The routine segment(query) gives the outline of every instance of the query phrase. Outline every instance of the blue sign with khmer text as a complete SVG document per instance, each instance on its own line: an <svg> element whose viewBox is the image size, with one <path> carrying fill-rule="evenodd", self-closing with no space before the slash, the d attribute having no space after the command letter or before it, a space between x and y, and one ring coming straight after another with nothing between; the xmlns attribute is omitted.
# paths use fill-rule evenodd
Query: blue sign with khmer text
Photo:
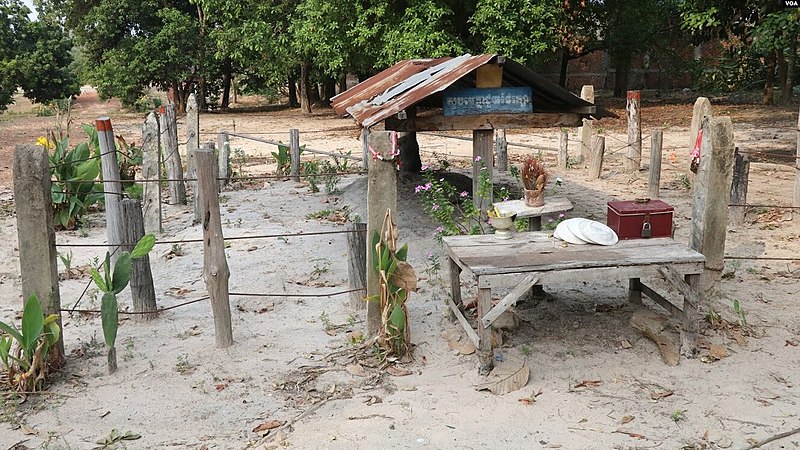
<svg viewBox="0 0 800 450"><path fill-rule="evenodd" d="M532 113L532 87L505 87L503 88L479 88L444 90L443 95L443 110L444 116L453 116L476 115L498 113Z"/></svg>

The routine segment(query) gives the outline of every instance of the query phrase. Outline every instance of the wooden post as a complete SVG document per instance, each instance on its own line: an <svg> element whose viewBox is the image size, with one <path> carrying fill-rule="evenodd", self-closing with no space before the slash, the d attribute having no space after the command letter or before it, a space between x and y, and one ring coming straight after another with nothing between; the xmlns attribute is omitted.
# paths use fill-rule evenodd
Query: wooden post
<svg viewBox="0 0 800 450"><path fill-rule="evenodd" d="M628 141L627 155L623 164L625 172L630 173L638 172L640 170L642 149L640 99L640 91L627 91L627 98Z"/></svg>
<svg viewBox="0 0 800 450"><path fill-rule="evenodd" d="M111 254L111 261L115 263L119 255L118 247L123 241L122 219L121 212L122 188L120 180L120 171L117 156L114 135L111 120L107 117L101 117L95 120L100 150L105 202L106 228L108 243L108 250Z"/></svg>
<svg viewBox="0 0 800 450"><path fill-rule="evenodd" d="M734 156L732 181L730 193L730 204L735 205L745 205L747 200L747 194L749 178L749 159L748 155L740 153L735 147ZM741 226L745 219L746 210L746 206L731 206L729 210L728 224L732 227Z"/></svg>
<svg viewBox="0 0 800 450"><path fill-rule="evenodd" d="M13 158L13 174L14 202L16 214L20 271L22 282L22 294L24 303L34 292L39 300L45 315L54 314L58 315L58 325L62 329L59 283L53 219L51 181L48 154L43 146L21 145L16 147ZM63 331L62 335L49 352L49 361L55 367L62 367L64 359Z"/></svg>
<svg viewBox="0 0 800 450"><path fill-rule="evenodd" d="M368 170L369 165L368 164L370 158L369 145L369 138L370 132L369 128L362 128L360 137L362 145L362 169Z"/></svg>
<svg viewBox="0 0 800 450"><path fill-rule="evenodd" d="M299 133L299 129L290 129L290 162L291 164L290 173L292 180L296 181L300 181L299 173L300 167L300 154Z"/></svg>
<svg viewBox="0 0 800 450"><path fill-rule="evenodd" d="M719 118L706 118L703 122L703 133L700 164L693 184L692 197L692 220L689 243L691 248L706 256L706 270L700 280L700 292L706 299L716 291L716 285L724 265L724 255L728 209L734 156L734 150L732 124L729 116Z"/></svg>
<svg viewBox="0 0 800 450"><path fill-rule="evenodd" d="M212 151L208 148L198 149L195 155L201 204L204 250L204 276L207 290L211 300L215 331L216 343L217 348L226 348L233 344L231 317L228 285L230 273L225 253L225 247L221 223L215 166L216 162Z"/></svg>
<svg viewBox="0 0 800 450"><path fill-rule="evenodd" d="M577 163L583 165L588 162L591 156L592 144L591 139L593 131L593 120L589 119L582 119L583 126L579 128L579 133L581 144L580 152L576 155ZM583 85L581 92L581 98L591 103L595 103L595 97L593 87L593 85Z"/></svg>
<svg viewBox="0 0 800 450"><path fill-rule="evenodd" d="M793 203L793 207L800 208L800 113L798 117L797 134L797 144L795 164L795 179L794 188ZM796 208L793 212L793 216L797 216L800 217L800 212Z"/></svg>
<svg viewBox="0 0 800 450"><path fill-rule="evenodd" d="M652 132L651 138L650 161L648 185L648 197L652 199L656 199L660 197L660 182L662 155L663 132L659 129L657 129Z"/></svg>
<svg viewBox="0 0 800 450"><path fill-rule="evenodd" d="M196 180L196 171L194 157L194 151L200 148L199 137L199 116L197 100L195 94L191 93L187 99L186 114L186 120L187 142L186 146L187 162L187 178ZM194 211L194 223L199 223L200 219L200 211L197 181L188 181L192 191Z"/></svg>
<svg viewBox="0 0 800 450"><path fill-rule="evenodd" d="M713 117L710 101L704 97L698 97L693 107L693 112L689 138L688 147L690 149L694 148L699 130L702 126L703 121L706 117L710 118Z"/></svg>
<svg viewBox="0 0 800 450"><path fill-rule="evenodd" d="M477 301L477 311L478 323L477 330L479 338L478 359L479 357L479 375L486 376L491 372L494 366L494 353L492 347L492 342L491 329L483 326L480 320L492 309L491 288L478 288Z"/></svg>
<svg viewBox="0 0 800 450"><path fill-rule="evenodd" d="M508 146L505 129L495 130L495 143L496 165L497 169L503 172L508 171Z"/></svg>
<svg viewBox="0 0 800 450"><path fill-rule="evenodd" d="M560 170L566 170L568 163L568 133L566 130L562 130L559 135L559 148L557 164L557 168Z"/></svg>
<svg viewBox="0 0 800 450"><path fill-rule="evenodd" d="M479 181L482 168L485 168L489 186L493 186L493 130L473 130L473 165L472 175L473 187L472 191L474 204L480 210L486 210L493 201L493 189L489 189L484 196L479 196ZM503 65L496 63L494 64L486 64L476 69L476 88L497 88L502 86Z"/></svg>
<svg viewBox="0 0 800 450"><path fill-rule="evenodd" d="M133 261L131 272L130 283L134 312L154 311L157 307L152 274L148 255ZM145 234L143 214L139 200L131 199L124 199L121 203L123 222L123 250L131 251L135 245ZM139 320L144 321L150 320L156 317L156 313L140 314L135 317Z"/></svg>
<svg viewBox="0 0 800 450"><path fill-rule="evenodd" d="M218 133L217 142L218 163L219 183L219 188L220 190L229 183L230 175L231 177L230 154L230 146L228 133L223 131L223 132Z"/></svg>
<svg viewBox="0 0 800 450"><path fill-rule="evenodd" d="M369 132L369 146L385 159L369 159L367 213L367 229L366 242L371 243L374 232L380 232L387 209L397 211L397 171L395 167L395 163L392 159L393 145L392 132L376 132ZM367 303L367 331L370 338L378 335L381 325L381 317L382 313L380 302L371 301ZM379 275L373 271L372 250L367 243L366 257L367 261L367 296L380 296L380 282Z"/></svg>
<svg viewBox="0 0 800 450"><path fill-rule="evenodd" d="M178 150L177 127L174 105L164 105L159 117L160 121L161 143L163 147L163 151L167 177L169 180L170 200L170 204L186 204L186 193L182 163L180 154Z"/></svg>
<svg viewBox="0 0 800 450"><path fill-rule="evenodd" d="M367 223L356 222L349 224L348 228L352 232L347 234L348 250L348 276L350 289L361 289L350 293L350 305L352 309L363 310L365 306L364 298L366 294L367 263L366 259L367 251Z"/></svg>
<svg viewBox="0 0 800 450"><path fill-rule="evenodd" d="M151 112L148 116L143 126L142 139L143 162L142 167L142 178L145 182L143 188L143 203L144 228L147 233L162 233L161 191L160 174L160 167L159 124L155 113Z"/></svg>
<svg viewBox="0 0 800 450"><path fill-rule="evenodd" d="M599 135L595 136L592 148L592 154L589 169L589 179L599 179L601 175L605 146L605 137Z"/></svg>

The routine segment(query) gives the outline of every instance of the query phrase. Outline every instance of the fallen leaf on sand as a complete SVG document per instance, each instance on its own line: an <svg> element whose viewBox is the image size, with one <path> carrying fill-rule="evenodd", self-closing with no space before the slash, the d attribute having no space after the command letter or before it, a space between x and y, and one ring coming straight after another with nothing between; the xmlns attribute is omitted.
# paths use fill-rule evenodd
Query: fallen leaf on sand
<svg viewBox="0 0 800 450"><path fill-rule="evenodd" d="M476 349L474 345L470 342L448 341L448 345L450 349L457 351L461 355L470 355L475 353Z"/></svg>
<svg viewBox="0 0 800 450"><path fill-rule="evenodd" d="M276 420L268 420L256 426L252 431L258 433L262 433L279 427L283 425L286 421Z"/></svg>
<svg viewBox="0 0 800 450"><path fill-rule="evenodd" d="M500 395L518 390L526 385L529 379L530 372L528 367L523 365L518 369L510 374L500 375L499 379L484 383L476 386L476 390L488 390L496 395Z"/></svg>
<svg viewBox="0 0 800 450"><path fill-rule="evenodd" d="M635 416L629 415L624 415L621 420L621 424L626 424L634 420Z"/></svg>
<svg viewBox="0 0 800 450"><path fill-rule="evenodd" d="M529 406L536 402L536 398L543 394L541 389L537 390L539 391L533 391L530 396L518 399L519 402L524 404L527 406Z"/></svg>
<svg viewBox="0 0 800 450"><path fill-rule="evenodd" d="M596 387L602 384L602 380L585 380L581 382L574 386L574 388L591 387Z"/></svg>
<svg viewBox="0 0 800 450"><path fill-rule="evenodd" d="M393 376L400 377L410 375L414 372L411 371L394 365L390 365L386 367L386 371L391 375Z"/></svg>
<svg viewBox="0 0 800 450"><path fill-rule="evenodd" d="M228 386L227 383L217 383L219 384L215 384L215 388L217 391L221 391L225 389Z"/></svg>
<svg viewBox="0 0 800 450"><path fill-rule="evenodd" d="M622 349L628 349L632 348L632 344L626 339L622 339L620 344Z"/></svg>
<svg viewBox="0 0 800 450"><path fill-rule="evenodd" d="M658 400L672 396L674 392L670 390L665 390L667 391L655 392L651 393L651 396L650 396L652 400Z"/></svg>
<svg viewBox="0 0 800 450"><path fill-rule="evenodd" d="M785 345L786 346L790 346L797 347L800 343L797 339L787 339Z"/></svg>
<svg viewBox="0 0 800 450"><path fill-rule="evenodd" d="M24 424L21 424L20 427L21 430L24 435L39 435L40 432L37 430Z"/></svg>
<svg viewBox="0 0 800 450"><path fill-rule="evenodd" d="M348 364L346 367L346 371L352 375L361 377L365 377L369 375L368 374L364 367L359 364Z"/></svg>
<svg viewBox="0 0 800 450"><path fill-rule="evenodd" d="M645 439L647 438L643 435L638 433L627 431L620 429L614 431L615 433L624 434L625 434L633 438L640 439Z"/></svg>
<svg viewBox="0 0 800 450"><path fill-rule="evenodd" d="M709 356L717 360L719 360L729 356L729 353L725 347L718 345L712 344L709 349Z"/></svg>

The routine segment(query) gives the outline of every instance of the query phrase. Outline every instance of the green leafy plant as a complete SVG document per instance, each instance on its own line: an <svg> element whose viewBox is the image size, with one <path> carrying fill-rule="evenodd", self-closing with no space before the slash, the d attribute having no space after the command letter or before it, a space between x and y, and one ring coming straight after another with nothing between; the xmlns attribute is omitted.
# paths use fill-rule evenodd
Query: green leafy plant
<svg viewBox="0 0 800 450"><path fill-rule="evenodd" d="M393 223L391 210L387 210L381 231L373 234L370 248L373 265L372 269L380 276L380 295L367 297L367 301L380 301L382 317L378 343L387 355L403 356L410 353L410 337L408 315L406 304L409 293L417 290L415 270L406 260L409 246L405 245L398 249L396 240L398 235L397 226Z"/></svg>
<svg viewBox="0 0 800 450"><path fill-rule="evenodd" d="M746 328L747 322L746 314L743 308L742 308L738 299L733 299L733 308L734 312L738 318L741 326Z"/></svg>
<svg viewBox="0 0 800 450"><path fill-rule="evenodd" d="M312 193L316 193L320 191L319 186L319 182L320 166L319 162L314 160L315 161L307 161L303 163L302 168L302 173L306 175L306 179L309 184L309 189Z"/></svg>
<svg viewBox="0 0 800 450"><path fill-rule="evenodd" d="M17 329L0 321L0 361L7 375L2 381L7 383L17 392L34 392L41 389L47 376L49 368L46 359L50 349L58 342L60 335L60 328L58 324L58 315L52 314L45 317L36 294L32 294L26 302L23 311L21 329Z"/></svg>
<svg viewBox="0 0 800 450"><path fill-rule="evenodd" d="M234 147L232 151L233 158L232 159L233 164L237 167L237 172L238 176L242 177L246 175L244 167L246 166L249 161L250 157L246 153L243 148L239 147Z"/></svg>
<svg viewBox="0 0 800 450"><path fill-rule="evenodd" d="M93 268L91 272L92 279L103 294L101 302L101 315L102 327L107 351L108 371L113 374L117 368L116 351L115 344L118 328L118 303L116 295L122 291L128 284L130 279L133 260L146 256L151 250L156 242L153 234L147 234L139 240L131 252L123 251L112 268L110 252L106 252L106 256L103 265L103 272L102 276L98 268Z"/></svg>
<svg viewBox="0 0 800 450"><path fill-rule="evenodd" d="M70 276L71 265L73 256L71 249L68 253L64 253L58 252L57 254L65 268L65 277L69 278Z"/></svg>
<svg viewBox="0 0 800 450"><path fill-rule="evenodd" d="M670 418L676 423L686 418L685 416L686 410L678 409L677 409L671 413Z"/></svg>
<svg viewBox="0 0 800 450"><path fill-rule="evenodd" d="M336 192L337 186L341 178L341 177L338 173L339 171L336 165L331 164L329 161L326 160L321 163L320 171L323 175L323 180L325 189L325 193L330 195Z"/></svg>
<svg viewBox="0 0 800 450"><path fill-rule="evenodd" d="M51 140L41 138L36 142L49 150L49 161L53 178L51 193L56 227L64 229L76 229L90 206L103 201L102 186L95 182L100 173L99 148L97 141L97 133L93 126L84 125L83 129L90 139L69 150L68 137L57 141L54 134Z"/></svg>
<svg viewBox="0 0 800 450"><path fill-rule="evenodd" d="M277 175L287 175L290 173L291 163L291 159L290 148L286 145L280 144L277 146L278 150L277 152L271 152L271 154L276 161L277 165L276 172Z"/></svg>

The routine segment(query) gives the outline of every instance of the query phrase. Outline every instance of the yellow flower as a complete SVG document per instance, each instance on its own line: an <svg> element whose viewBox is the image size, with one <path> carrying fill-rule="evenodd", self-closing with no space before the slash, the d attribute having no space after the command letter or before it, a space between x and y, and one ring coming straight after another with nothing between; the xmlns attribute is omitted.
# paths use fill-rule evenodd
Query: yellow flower
<svg viewBox="0 0 800 450"><path fill-rule="evenodd" d="M39 137L36 143L36 145L45 147L49 147L49 143L47 139L44 137Z"/></svg>

